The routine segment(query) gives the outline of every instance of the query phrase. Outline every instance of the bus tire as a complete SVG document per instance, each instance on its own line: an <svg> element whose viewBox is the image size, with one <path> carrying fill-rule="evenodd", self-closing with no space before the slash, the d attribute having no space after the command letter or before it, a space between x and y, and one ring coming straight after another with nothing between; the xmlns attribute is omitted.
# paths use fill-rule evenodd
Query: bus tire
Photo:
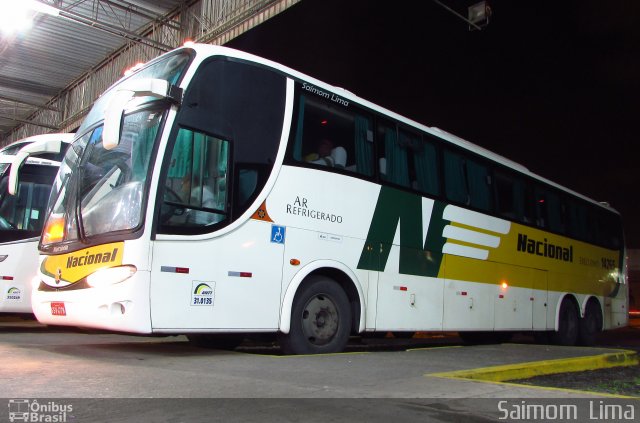
<svg viewBox="0 0 640 423"><path fill-rule="evenodd" d="M241 334L191 334L187 335L189 342L196 347L212 349L232 350L239 346L243 341L245 337Z"/></svg>
<svg viewBox="0 0 640 423"><path fill-rule="evenodd" d="M551 333L550 336L551 340L554 344L566 346L571 346L576 344L579 336L579 319L577 307L571 299L566 298L562 301L559 313L559 325L558 330Z"/></svg>
<svg viewBox="0 0 640 423"><path fill-rule="evenodd" d="M351 314L350 305L347 295L339 284L330 278L321 275L317 275L309 278L296 295L292 309L290 330L288 334L279 333L279 341L283 354L311 354L340 352L344 349L348 341L351 329Z"/></svg>
<svg viewBox="0 0 640 423"><path fill-rule="evenodd" d="M597 301L589 301L586 307L584 317L580 319L579 326L579 337L578 341L580 345L589 346L594 344L598 335L602 328L602 311Z"/></svg>

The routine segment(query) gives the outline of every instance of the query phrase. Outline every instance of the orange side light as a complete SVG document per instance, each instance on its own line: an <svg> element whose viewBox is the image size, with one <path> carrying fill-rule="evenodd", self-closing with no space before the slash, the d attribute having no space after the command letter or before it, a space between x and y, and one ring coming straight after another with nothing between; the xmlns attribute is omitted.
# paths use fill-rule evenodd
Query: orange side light
<svg viewBox="0 0 640 423"><path fill-rule="evenodd" d="M43 244L48 244L50 243L62 241L64 236L64 218L60 217L51 217L48 221L46 226L43 231Z"/></svg>
<svg viewBox="0 0 640 423"><path fill-rule="evenodd" d="M505 281L504 280L501 284L501 286L503 290L508 288L508 283Z"/></svg>

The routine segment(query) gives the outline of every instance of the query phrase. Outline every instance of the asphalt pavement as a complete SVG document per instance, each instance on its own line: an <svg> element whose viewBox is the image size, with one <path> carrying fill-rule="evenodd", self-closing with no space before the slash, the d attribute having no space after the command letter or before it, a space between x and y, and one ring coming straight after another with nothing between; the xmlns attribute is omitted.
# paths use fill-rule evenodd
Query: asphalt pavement
<svg viewBox="0 0 640 423"><path fill-rule="evenodd" d="M146 416L148 421L213 421L226 415L222 421L276 421L288 409L292 417L285 421L298 421L293 410L302 407L306 421L365 421L389 421L394 415L402 417L402 421L478 421L514 421L512 413L521 409L524 403L552 402L546 407L562 406L557 401L575 405L579 413L589 413L594 404L616 402L637 407L637 400L585 392L532 387L503 382L523 375L630 364L637 360L639 325L604 333L596 347L566 347L534 344L531 336L518 335L511 344L465 346L454 333L422 333L410 339L376 338L353 338L346 353L308 356L282 356L274 343L248 341L234 351L210 350L191 346L183 336L145 337L45 326L31 320L0 316L0 386L7 400L23 399L75 404L77 421L129 421ZM508 420L498 418L508 412Z"/></svg>

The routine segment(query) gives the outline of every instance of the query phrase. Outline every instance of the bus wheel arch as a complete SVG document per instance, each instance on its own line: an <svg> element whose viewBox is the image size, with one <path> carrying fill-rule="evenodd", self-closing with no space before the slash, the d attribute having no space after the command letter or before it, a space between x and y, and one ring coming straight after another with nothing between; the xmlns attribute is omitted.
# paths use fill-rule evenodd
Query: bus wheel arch
<svg viewBox="0 0 640 423"><path fill-rule="evenodd" d="M356 334L364 331L364 327L365 323L364 318L364 292L355 274L348 268L340 263L321 260L323 261L315 261L299 271L291 281L288 286L282 301L279 330L284 333L288 333L290 329L291 315L291 311L294 299L302 284L311 276L317 274L324 275L334 280L341 285L348 297L352 307L352 320L353 324L352 333Z"/></svg>
<svg viewBox="0 0 640 423"><path fill-rule="evenodd" d="M358 333L364 324L362 307L363 301L361 288L353 278L341 269L333 267L315 267L314 269L297 276L290 284L285 294L282 307L279 337L284 353L303 353L336 352L344 348L349 335ZM341 326L336 333L337 337L342 338L326 346L321 346L322 342L318 340L318 345L302 345L302 339L309 335L309 331L316 329L305 322L306 314L317 312L320 307L327 311L327 315L323 317L330 324L334 313L348 317L340 319L340 324L346 321L347 327Z"/></svg>
<svg viewBox="0 0 640 423"><path fill-rule="evenodd" d="M597 298L592 296L586 301L583 315L579 320L579 332L578 343L581 345L589 346L594 344L599 333L602 331L604 323L601 303Z"/></svg>

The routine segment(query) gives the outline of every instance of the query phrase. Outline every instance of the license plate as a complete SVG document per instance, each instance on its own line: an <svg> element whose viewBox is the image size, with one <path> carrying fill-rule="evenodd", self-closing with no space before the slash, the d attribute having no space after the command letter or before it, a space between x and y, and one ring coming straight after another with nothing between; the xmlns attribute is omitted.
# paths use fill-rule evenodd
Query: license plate
<svg viewBox="0 0 640 423"><path fill-rule="evenodd" d="M53 315L62 316L66 316L66 311L64 302L51 302L51 314Z"/></svg>

